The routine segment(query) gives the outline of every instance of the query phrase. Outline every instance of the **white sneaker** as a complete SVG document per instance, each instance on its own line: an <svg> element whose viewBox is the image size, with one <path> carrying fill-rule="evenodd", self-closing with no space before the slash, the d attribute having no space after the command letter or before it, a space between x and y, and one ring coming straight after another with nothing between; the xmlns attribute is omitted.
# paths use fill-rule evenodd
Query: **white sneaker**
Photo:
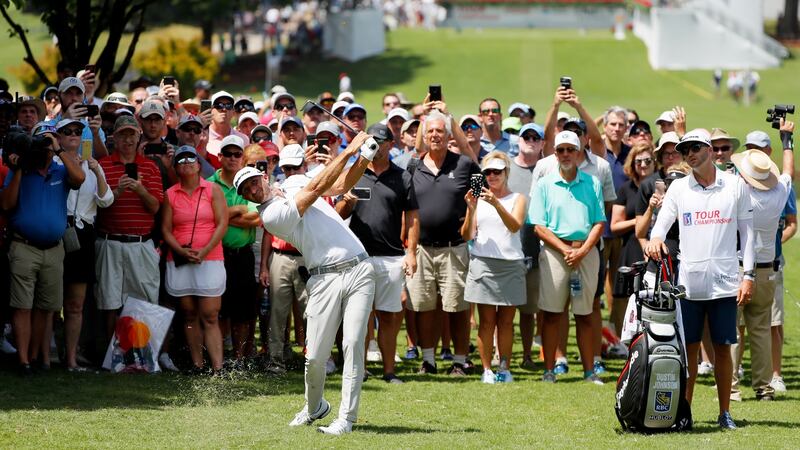
<svg viewBox="0 0 800 450"><path fill-rule="evenodd" d="M337 367L332 357L329 357L328 361L326 363L326 375L330 375L336 372L337 371Z"/></svg>
<svg viewBox="0 0 800 450"><path fill-rule="evenodd" d="M397 353L396 353L394 357L394 359L395 363L399 363L403 361L402 360Z"/></svg>
<svg viewBox="0 0 800 450"><path fill-rule="evenodd" d="M0 336L0 351L5 354L16 354L17 352L16 348L10 343L6 337L2 336Z"/></svg>
<svg viewBox="0 0 800 450"><path fill-rule="evenodd" d="M512 383L513 381L513 377L510 371L508 370L502 370L497 373L496 378L496 382L503 383Z"/></svg>
<svg viewBox="0 0 800 450"><path fill-rule="evenodd" d="M369 341L367 352L367 356L366 358L368 362L382 362L382 356L379 350L379 347L375 339Z"/></svg>
<svg viewBox="0 0 800 450"><path fill-rule="evenodd" d="M328 426L318 427L318 431L330 435L341 435L352 432L352 422L345 419L336 419Z"/></svg>
<svg viewBox="0 0 800 450"><path fill-rule="evenodd" d="M585 378L585 381L590 382L596 385L604 385L604 383L600 378L599 376L593 373L593 374Z"/></svg>
<svg viewBox="0 0 800 450"><path fill-rule="evenodd" d="M770 384L770 386L774 389L776 393L779 392L783 393L787 391L787 389L783 379L782 376L774 376Z"/></svg>
<svg viewBox="0 0 800 450"><path fill-rule="evenodd" d="M481 381L486 384L495 384L496 380L495 375L491 369L485 369L482 375Z"/></svg>
<svg viewBox="0 0 800 450"><path fill-rule="evenodd" d="M714 366L708 362L704 361L698 365L698 375L708 375L713 374L714 370Z"/></svg>
<svg viewBox="0 0 800 450"><path fill-rule="evenodd" d="M307 405L301 410L288 425L294 427L298 426L309 425L315 421L323 418L328 415L331 409L330 403L323 398L320 402L316 412L310 415L307 410Z"/></svg>
<svg viewBox="0 0 800 450"><path fill-rule="evenodd" d="M159 357L159 365L163 368L170 371L174 372L178 372L180 371L175 365L168 354L169 353L162 353Z"/></svg>
<svg viewBox="0 0 800 450"><path fill-rule="evenodd" d="M731 401L741 402L742 400L742 396L741 391L731 391L730 398Z"/></svg>

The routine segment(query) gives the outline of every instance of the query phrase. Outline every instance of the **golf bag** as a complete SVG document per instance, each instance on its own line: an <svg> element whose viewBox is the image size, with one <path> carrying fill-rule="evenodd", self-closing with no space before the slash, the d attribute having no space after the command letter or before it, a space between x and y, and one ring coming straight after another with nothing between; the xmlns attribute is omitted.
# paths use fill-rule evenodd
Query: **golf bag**
<svg viewBox="0 0 800 450"><path fill-rule="evenodd" d="M685 351L680 338L676 317L676 300L685 297L685 288L672 284L671 260L664 258L658 265L655 287L650 288L644 280L646 263L638 262L629 267L620 267L620 271L633 279L633 293L636 303L636 311L641 327L631 342L628 359L617 381L615 412L623 430L628 430L647 433L653 432L690 430L692 426L691 409L685 398L687 379Z"/></svg>

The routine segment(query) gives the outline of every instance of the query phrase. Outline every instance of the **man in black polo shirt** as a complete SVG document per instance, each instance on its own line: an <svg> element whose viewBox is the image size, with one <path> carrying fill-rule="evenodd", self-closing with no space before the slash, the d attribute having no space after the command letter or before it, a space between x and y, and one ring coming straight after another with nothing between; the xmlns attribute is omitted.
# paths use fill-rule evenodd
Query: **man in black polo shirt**
<svg viewBox="0 0 800 450"><path fill-rule="evenodd" d="M455 349L454 362L448 373L455 376L463 376L469 342L469 305L463 299L465 279L469 261L468 251L459 231L466 213L466 203L463 198L469 188L471 175L480 173L480 167L468 157L447 151L451 119L434 110L425 120L422 129L424 142L429 150L417 164L408 168L413 171L413 184L419 202L420 234L417 263L421 273L406 280L410 300L406 307L416 312L417 328L419 344L422 348L423 360L420 373L436 373L434 350L439 338L439 308L447 313ZM441 296L441 306L437 306L437 291Z"/></svg>
<svg viewBox="0 0 800 450"><path fill-rule="evenodd" d="M419 221L417 201L410 173L390 162L389 153L393 143L393 135L386 125L378 123L369 127L368 132L379 144L379 150L350 194L336 204L336 209L342 217L351 217L350 228L363 244L371 258L376 273L376 288L374 306L379 321L378 340L384 367L384 381L391 383L403 383L394 373L397 338L402 317L401 293L403 288L404 275L413 276L417 266L416 256L419 233ZM404 252L402 237L403 218L408 229L408 251Z"/></svg>

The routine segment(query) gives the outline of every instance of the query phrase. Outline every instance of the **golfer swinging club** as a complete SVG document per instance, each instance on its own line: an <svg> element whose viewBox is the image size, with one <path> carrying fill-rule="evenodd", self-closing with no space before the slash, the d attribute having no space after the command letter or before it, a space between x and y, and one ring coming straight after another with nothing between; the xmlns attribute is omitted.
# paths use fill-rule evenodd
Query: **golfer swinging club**
<svg viewBox="0 0 800 450"><path fill-rule="evenodd" d="M325 379L325 365L330 355L340 323L343 323L344 363L342 377L342 397L338 418L329 425L317 428L323 433L337 435L351 432L352 424L356 421L364 369L365 338L368 318L373 306L375 287L374 269L362 244L331 206L319 197L348 191L353 187L377 152L377 144L366 134L361 132L352 141L322 172L312 179L297 174L284 180L285 197L270 187L267 175L251 167L246 167L235 174L234 184L238 192L246 199L259 204L258 211L266 229L272 234L292 244L303 254L310 277L307 283L308 299L307 314L307 349L305 369L305 406L288 425L293 426L309 425L329 414L331 406L322 396ZM360 157L345 175L341 175L349 158L360 153Z"/></svg>

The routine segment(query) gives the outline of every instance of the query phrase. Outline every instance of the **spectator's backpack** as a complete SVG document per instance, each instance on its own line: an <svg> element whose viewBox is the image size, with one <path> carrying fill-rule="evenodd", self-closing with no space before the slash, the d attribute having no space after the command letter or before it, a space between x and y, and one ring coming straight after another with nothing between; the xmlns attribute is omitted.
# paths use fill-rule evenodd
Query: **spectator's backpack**
<svg viewBox="0 0 800 450"><path fill-rule="evenodd" d="M615 412L623 430L628 430L647 433L651 432L688 430L692 428L691 408L685 398L687 380L685 351L681 341L676 320L676 300L685 297L685 288L672 285L669 263L659 264L658 272L663 280L651 289L644 280L645 262L639 262L630 267L624 267L619 269L634 278L633 287L641 328L631 342L628 359L617 381Z"/></svg>

